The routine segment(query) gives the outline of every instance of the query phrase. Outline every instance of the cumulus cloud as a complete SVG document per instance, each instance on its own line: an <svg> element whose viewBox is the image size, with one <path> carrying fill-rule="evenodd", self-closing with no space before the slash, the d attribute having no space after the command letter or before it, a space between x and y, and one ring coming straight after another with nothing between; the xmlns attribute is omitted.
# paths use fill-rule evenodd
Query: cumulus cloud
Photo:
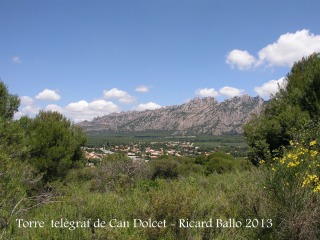
<svg viewBox="0 0 320 240"><path fill-rule="evenodd" d="M142 85L143 86L138 86L135 90L135 91L143 93L149 92L150 87Z"/></svg>
<svg viewBox="0 0 320 240"><path fill-rule="evenodd" d="M21 96L20 99L21 104L24 105L31 105L35 102L34 101L31 97L27 96Z"/></svg>
<svg viewBox="0 0 320 240"><path fill-rule="evenodd" d="M49 104L42 108L36 105L36 101L28 96L20 96L21 104L19 111L14 115L15 119L18 119L26 115L33 117L42 109L45 111L55 111L60 113L71 119L75 122L78 122L86 120L92 120L94 117L106 115L115 112L119 112L121 109L117 105L110 101L102 100L96 100L89 102L82 100L76 102L72 102L65 106L61 106L54 104ZM53 90L46 89L41 92L34 98L37 100L57 100L61 97ZM113 91L113 96L117 96L123 100L122 98L127 100L131 98L126 93L120 90L118 91ZM156 107L151 105L150 105L149 108Z"/></svg>
<svg viewBox="0 0 320 240"><path fill-rule="evenodd" d="M71 119L75 122L78 122L86 120L92 120L94 117L106 115L115 112L119 112L120 108L115 104L109 101L101 100L97 100L90 102L83 100L79 100L81 101L71 103L64 107L54 104L49 104L42 109L45 111L55 111L60 113ZM27 115L33 118L41 109L40 107L33 104L29 104L31 105L27 105L21 109L14 115L15 119L18 119L23 116ZM23 98L25 99L30 100L27 98Z"/></svg>
<svg viewBox="0 0 320 240"><path fill-rule="evenodd" d="M139 111L148 110L146 109L150 110L153 110L159 108L161 108L161 105L157 104L153 102L150 102L146 103L142 103L132 109Z"/></svg>
<svg viewBox="0 0 320 240"><path fill-rule="evenodd" d="M291 67L295 62L299 60L303 57L307 56L315 52L320 52L320 35L316 35L312 33L307 29L303 29L294 33L287 33L280 36L276 42L269 44L265 47L258 51L258 60L246 51L238 50L236 49L231 51L227 56L226 62L232 66L232 67L236 67L241 70L247 70L247 69L265 64L272 67L277 66L286 66Z"/></svg>
<svg viewBox="0 0 320 240"><path fill-rule="evenodd" d="M28 105L24 107L23 107L16 113L15 114L15 119L17 119L23 116L28 116L33 117L40 111L40 107L35 105Z"/></svg>
<svg viewBox="0 0 320 240"><path fill-rule="evenodd" d="M222 95L227 97L229 98L237 96L241 96L241 95L245 94L245 92L244 90L228 86L226 86L221 88L217 91L213 88L205 88L199 89L196 91L196 95L200 97L217 97Z"/></svg>
<svg viewBox="0 0 320 240"><path fill-rule="evenodd" d="M267 45L267 46L260 50L258 54L260 61L265 62L273 66L292 66L294 62L300 60L302 57L307 56L315 52L320 52L320 35L316 35L312 34L309 30L304 29L293 33L287 33L281 36L275 43Z"/></svg>
<svg viewBox="0 0 320 240"><path fill-rule="evenodd" d="M33 117L42 109L36 104L35 100L28 96L21 96L20 99L21 105L18 112L15 115L15 119L17 119L23 116L28 116ZM55 91L47 89L45 89L36 96L35 99L40 100L55 101L60 99L60 96ZM56 105L52 104L47 106L44 110L49 111L49 110L54 111L63 112L61 107L60 107Z"/></svg>
<svg viewBox="0 0 320 240"><path fill-rule="evenodd" d="M202 88L204 89L199 89L196 91L196 95L200 96L201 97L216 97L220 94L213 88Z"/></svg>
<svg viewBox="0 0 320 240"><path fill-rule="evenodd" d="M233 69L235 67L241 70L245 70L250 68L254 66L257 60L250 54L246 51L235 49L228 53L226 62L232 66Z"/></svg>
<svg viewBox="0 0 320 240"><path fill-rule="evenodd" d="M89 103L87 101L83 100L73 103L71 103L66 106L66 109L71 112L82 112L88 109Z"/></svg>
<svg viewBox="0 0 320 240"><path fill-rule="evenodd" d="M16 64L18 64L22 63L22 61L20 57L16 56L15 56L11 58L11 61Z"/></svg>
<svg viewBox="0 0 320 240"><path fill-rule="evenodd" d="M224 87L219 90L219 93L228 97L240 96L244 94L245 92L244 90L231 87L227 86Z"/></svg>
<svg viewBox="0 0 320 240"><path fill-rule="evenodd" d="M92 120L94 117L99 116L106 115L115 112L119 112L120 110L117 105L109 101L101 100L97 100L90 102L88 102L84 100L79 100L81 101L69 103L67 106L63 107L57 106L59 105L51 104L47 105L44 109L46 111L55 111L59 112L63 114L74 121L74 122L78 122L86 120Z"/></svg>
<svg viewBox="0 0 320 240"><path fill-rule="evenodd" d="M15 120L21 119L20 118L24 115L19 111L15 113L13 117Z"/></svg>
<svg viewBox="0 0 320 240"><path fill-rule="evenodd" d="M113 112L117 110L118 110L118 106L113 103L109 101L101 100L97 100L90 102L88 106L90 110L96 111L99 112L103 112L108 111L109 114L111 109L112 113Z"/></svg>
<svg viewBox="0 0 320 240"><path fill-rule="evenodd" d="M15 113L14 118L17 119L18 119L23 116L28 116L33 117L39 112L40 108L41 107L37 106L32 98L28 96L21 96L20 99L21 104L18 112Z"/></svg>
<svg viewBox="0 0 320 240"><path fill-rule="evenodd" d="M105 99L106 98L113 98L117 99L122 103L128 104L132 103L136 101L136 98L132 96L126 92L117 88L111 88L113 89L103 91Z"/></svg>
<svg viewBox="0 0 320 240"><path fill-rule="evenodd" d="M128 93L122 90L120 90L117 88L112 88L112 89L107 91L107 90L102 91L104 92L104 96L107 98L120 98L124 97L128 95Z"/></svg>
<svg viewBox="0 0 320 240"><path fill-rule="evenodd" d="M37 95L36 96L35 98L39 100L50 101L56 101L60 99L61 98L59 94L56 91L48 89L45 89Z"/></svg>
<svg viewBox="0 0 320 240"><path fill-rule="evenodd" d="M55 104L51 104L47 105L44 109L46 111L53 111L58 112L63 114L64 112L63 108Z"/></svg>
<svg viewBox="0 0 320 240"><path fill-rule="evenodd" d="M68 104L63 110L63 113L70 118L74 120L72 121L78 122L86 120L92 120L94 117L99 116L106 115L115 112L119 112L120 108L115 104L109 101L101 100L97 100L90 102L84 101L86 100L82 100L80 101Z"/></svg>
<svg viewBox="0 0 320 240"><path fill-rule="evenodd" d="M283 87L283 84L284 86L286 79L283 77L277 80L271 80L265 83L261 86L258 86L254 88L254 91L257 92L260 97L265 98L269 98L273 95L277 93L279 91L279 87Z"/></svg>

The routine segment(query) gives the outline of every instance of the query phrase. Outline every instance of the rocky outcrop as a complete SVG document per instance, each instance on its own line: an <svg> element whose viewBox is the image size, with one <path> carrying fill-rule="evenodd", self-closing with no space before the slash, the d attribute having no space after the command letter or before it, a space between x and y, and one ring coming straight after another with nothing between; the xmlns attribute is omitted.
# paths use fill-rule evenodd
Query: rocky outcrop
<svg viewBox="0 0 320 240"><path fill-rule="evenodd" d="M222 102L218 102L213 98L209 97L203 98L196 98L182 105L169 106L154 110L136 111L131 111L111 114L104 116L95 118L91 121L85 121L78 124L87 132L110 132L114 133L118 132L125 133L160 131L166 131L173 135L210 135L233 134L238 134L242 133L242 125L247 122L253 114L260 112L265 102L261 97L251 97L245 94L244 96L231 98Z"/></svg>

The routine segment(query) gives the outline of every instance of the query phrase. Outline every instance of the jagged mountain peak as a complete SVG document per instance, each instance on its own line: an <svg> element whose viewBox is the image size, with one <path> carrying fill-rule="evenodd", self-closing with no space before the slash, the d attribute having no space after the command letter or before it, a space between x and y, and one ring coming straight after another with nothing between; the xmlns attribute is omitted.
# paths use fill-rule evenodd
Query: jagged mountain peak
<svg viewBox="0 0 320 240"><path fill-rule="evenodd" d="M91 121L85 121L78 124L87 132L124 132L129 133L151 131L166 131L171 134L178 135L194 135L205 134L209 135L232 134L242 133L242 125L250 119L251 115L260 112L265 102L261 97L251 97L247 95L238 97L234 97L221 102L211 97L195 98L183 104L159 108L154 110L134 111L115 113L100 117L96 117Z"/></svg>

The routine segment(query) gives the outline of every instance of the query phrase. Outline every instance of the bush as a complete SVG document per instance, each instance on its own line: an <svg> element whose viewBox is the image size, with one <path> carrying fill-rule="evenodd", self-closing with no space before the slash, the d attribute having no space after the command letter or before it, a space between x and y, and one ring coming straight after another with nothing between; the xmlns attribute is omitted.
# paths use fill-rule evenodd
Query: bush
<svg viewBox="0 0 320 240"><path fill-rule="evenodd" d="M212 173L215 172L221 174L237 170L243 170L248 168L249 166L247 161L241 158L237 159L235 159L232 155L224 153L225 152L216 152L207 156L203 155L197 156L195 160L195 163L201 165L205 167L205 172L207 175Z"/></svg>
<svg viewBox="0 0 320 240"><path fill-rule="evenodd" d="M320 157L318 152L319 146L316 140L310 142L300 141L290 141L290 147L284 151L283 157L275 157L272 164L266 166L269 170L269 175L267 179L266 185L271 201L270 209L274 212L276 222L279 226L278 234L280 239L320 239L320 233ZM265 165L264 160L260 164Z"/></svg>
<svg viewBox="0 0 320 240"><path fill-rule="evenodd" d="M171 159L161 159L157 160L154 160L150 161L151 169L151 177L153 180L157 178L174 179L175 179L179 176L178 167L179 163L175 160Z"/></svg>
<svg viewBox="0 0 320 240"><path fill-rule="evenodd" d="M309 120L316 121L320 118L320 54L313 54L294 64L285 81L284 85L280 87L279 92L271 98L263 112L254 118L244 126L244 134L250 149L248 157L254 164L258 165L260 160L271 162L274 156L274 151L278 151L281 146L288 146L290 140L294 140L291 131L292 127L298 130Z"/></svg>
<svg viewBox="0 0 320 240"><path fill-rule="evenodd" d="M17 112L20 104L20 100L18 96L16 95L10 94L6 85L0 80L0 118L2 118L6 120L12 120L15 112Z"/></svg>
<svg viewBox="0 0 320 240"><path fill-rule="evenodd" d="M48 112L40 111L38 115L33 119L23 118L20 120L25 128L27 133L27 143L30 150L30 162L39 172L43 173L43 178L45 182L64 178L70 169L78 162L84 159L81 147L83 146L86 140L86 137L80 128L72 124L70 120L66 119L64 116L57 112Z"/></svg>
<svg viewBox="0 0 320 240"><path fill-rule="evenodd" d="M30 196L28 194L28 190L35 185L40 178L39 176L36 176L32 167L26 163L22 164L18 161L11 159L3 153L0 153L0 239L2 239L2 236L6 236L6 232L8 229L10 222L22 213L39 203L36 197Z"/></svg>
<svg viewBox="0 0 320 240"><path fill-rule="evenodd" d="M91 180L91 191L97 190L101 192L108 190L119 190L132 187L140 181L142 180L149 179L151 175L150 170L147 164L143 161L134 161L127 157L121 154L112 154L103 159L101 165L93 169L93 177Z"/></svg>

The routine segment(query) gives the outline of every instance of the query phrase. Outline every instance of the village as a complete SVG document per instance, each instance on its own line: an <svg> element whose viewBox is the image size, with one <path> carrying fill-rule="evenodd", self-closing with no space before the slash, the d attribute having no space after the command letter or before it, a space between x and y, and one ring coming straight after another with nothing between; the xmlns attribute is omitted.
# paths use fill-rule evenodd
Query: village
<svg viewBox="0 0 320 240"><path fill-rule="evenodd" d="M145 142L133 143L126 145L117 145L109 147L102 147L98 148L86 147L84 149L86 158L88 162L91 166L100 161L106 156L110 154L120 153L125 155L133 160L142 160L147 161L158 158L165 155L176 156L176 157L185 156L195 156L201 154L209 154L206 152L201 152L199 147L193 145L195 144L191 142L181 141L183 142L175 141L170 141L166 142L153 142L147 143Z"/></svg>

